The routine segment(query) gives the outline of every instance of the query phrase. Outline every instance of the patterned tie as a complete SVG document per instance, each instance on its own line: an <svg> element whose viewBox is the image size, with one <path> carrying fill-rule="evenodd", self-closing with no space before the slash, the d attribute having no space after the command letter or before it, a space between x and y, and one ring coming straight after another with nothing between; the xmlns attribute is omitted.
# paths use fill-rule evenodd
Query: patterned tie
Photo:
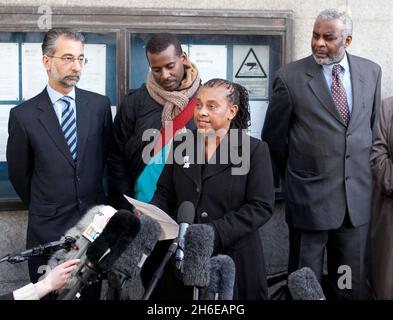
<svg viewBox="0 0 393 320"><path fill-rule="evenodd" d="M77 156L77 132L76 121L73 108L71 106L70 97L66 96L60 99L64 104L62 115L61 127L66 141L70 149L71 154L73 159L75 160Z"/></svg>
<svg viewBox="0 0 393 320"><path fill-rule="evenodd" d="M341 115L346 125L348 125L350 117L349 109L345 89L341 80L339 76L341 71L341 65L337 64L333 66L332 74L333 76L332 86L331 84L332 97L335 103L337 108Z"/></svg>

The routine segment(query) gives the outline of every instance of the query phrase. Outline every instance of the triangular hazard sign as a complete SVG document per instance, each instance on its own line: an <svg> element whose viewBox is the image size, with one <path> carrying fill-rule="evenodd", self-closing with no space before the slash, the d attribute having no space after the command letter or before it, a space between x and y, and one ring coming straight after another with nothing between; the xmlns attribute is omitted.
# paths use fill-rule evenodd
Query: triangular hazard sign
<svg viewBox="0 0 393 320"><path fill-rule="evenodd" d="M267 76L253 49L251 48L247 54L240 67L235 76L235 78L267 78Z"/></svg>

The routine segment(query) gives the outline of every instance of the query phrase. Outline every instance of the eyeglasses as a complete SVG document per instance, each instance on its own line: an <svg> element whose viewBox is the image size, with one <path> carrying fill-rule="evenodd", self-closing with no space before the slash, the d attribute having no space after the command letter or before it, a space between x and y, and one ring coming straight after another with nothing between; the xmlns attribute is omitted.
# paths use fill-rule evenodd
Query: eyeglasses
<svg viewBox="0 0 393 320"><path fill-rule="evenodd" d="M79 58L72 56L62 56L64 57L50 56L48 54L48 57L61 59L64 64L68 65L74 63L76 59L80 65L84 65L88 63L88 59L85 57L77 57Z"/></svg>

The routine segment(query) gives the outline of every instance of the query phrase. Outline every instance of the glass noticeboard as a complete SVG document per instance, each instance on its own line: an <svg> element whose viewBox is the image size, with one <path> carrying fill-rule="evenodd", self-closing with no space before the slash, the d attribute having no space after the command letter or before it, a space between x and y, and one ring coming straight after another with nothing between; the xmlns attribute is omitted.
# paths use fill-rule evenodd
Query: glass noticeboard
<svg viewBox="0 0 393 320"><path fill-rule="evenodd" d="M278 35L243 35L199 34L176 34L182 44L183 49L197 66L203 83L212 78L224 78L242 85L249 90L251 119L250 134L260 140L261 133L272 85L273 75L280 66L282 50L281 46L282 37ZM145 45L152 34L131 34L130 67L130 88L137 88L145 82L149 67L145 53Z"/></svg>
<svg viewBox="0 0 393 320"><path fill-rule="evenodd" d="M2 70L0 74L0 199L13 199L18 198L8 178L8 167L6 161L6 147L8 136L8 122L9 112L11 108L39 94L45 87L47 83L47 75L42 63L42 55L41 44L45 33L37 32L2 32L0 36L0 70ZM116 33L82 33L85 37L85 55L89 61L84 68L78 87L87 90L103 94L108 96L112 105L117 105L116 96Z"/></svg>

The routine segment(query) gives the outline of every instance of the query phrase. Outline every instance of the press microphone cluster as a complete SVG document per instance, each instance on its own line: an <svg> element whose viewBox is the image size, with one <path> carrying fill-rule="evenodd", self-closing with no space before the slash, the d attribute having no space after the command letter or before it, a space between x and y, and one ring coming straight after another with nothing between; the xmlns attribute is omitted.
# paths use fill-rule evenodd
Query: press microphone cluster
<svg viewBox="0 0 393 320"><path fill-rule="evenodd" d="M66 231L62 239L69 237L76 239L76 241L70 250L64 249L54 252L49 259L48 264L51 269L62 263L71 259L80 259L82 265L86 258L86 252L88 247L101 233L111 217L117 212L112 206L98 205L89 209L75 225ZM74 286L77 280L74 273L69 282L59 291L60 293L64 290L67 290Z"/></svg>
<svg viewBox="0 0 393 320"><path fill-rule="evenodd" d="M326 298L315 274L309 267L304 267L291 273L288 277L288 287L291 294L293 300L326 300Z"/></svg>
<svg viewBox="0 0 393 320"><path fill-rule="evenodd" d="M59 297L60 299L67 300L72 300L78 297L81 289L85 286L94 283L103 272L107 272L124 251L129 244L135 237L138 233L140 229L140 220L128 210L119 210L112 216L100 235L94 242L89 245L86 251L86 258L85 262L81 264L76 273L76 283L66 294Z"/></svg>
<svg viewBox="0 0 393 320"><path fill-rule="evenodd" d="M235 275L235 266L233 260L228 256L220 255L216 257L211 257L214 249L214 239L215 235L213 227L207 224L192 224L195 217L195 207L191 202L185 201L180 206L178 212L179 234L178 240L179 242L176 252L176 268L181 271L184 285L194 287L193 299L198 301L200 297L199 290L204 287L206 292L204 296L212 300L216 298L224 300L233 298L233 290Z"/></svg>

